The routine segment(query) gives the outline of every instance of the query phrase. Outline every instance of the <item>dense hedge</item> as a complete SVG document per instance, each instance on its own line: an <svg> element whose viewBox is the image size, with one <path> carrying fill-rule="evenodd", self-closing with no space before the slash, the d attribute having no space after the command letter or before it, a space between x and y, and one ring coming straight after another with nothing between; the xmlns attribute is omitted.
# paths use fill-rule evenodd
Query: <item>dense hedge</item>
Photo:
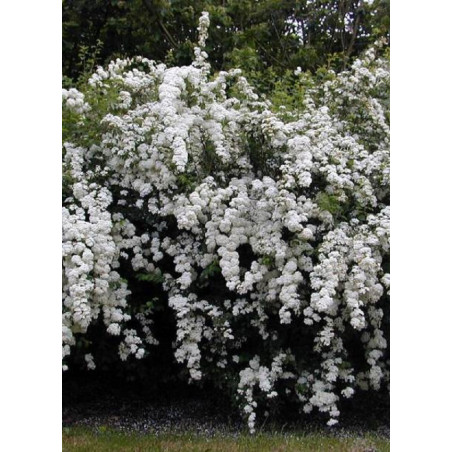
<svg viewBox="0 0 452 452"><path fill-rule="evenodd" d="M107 68L100 68L78 89L63 90L63 242L63 368L67 370L73 347L83 351L86 368L95 369L98 362L108 369L113 346L123 361L144 360L162 370L156 377L165 379L175 360L184 366L189 382L208 380L228 393L235 394L253 432L257 415L270 403L283 398L297 402L307 414L314 408L326 413L329 426L338 422L340 399L349 398L358 390L387 391L389 379L388 331L389 299L389 81L388 62L384 42L379 42L355 61L348 72L323 71L322 83L298 69L292 77L299 100L276 106L259 96L237 69L212 74L205 51L209 16L204 12L199 21L199 42L192 65L170 68L141 57L112 61Z"/></svg>

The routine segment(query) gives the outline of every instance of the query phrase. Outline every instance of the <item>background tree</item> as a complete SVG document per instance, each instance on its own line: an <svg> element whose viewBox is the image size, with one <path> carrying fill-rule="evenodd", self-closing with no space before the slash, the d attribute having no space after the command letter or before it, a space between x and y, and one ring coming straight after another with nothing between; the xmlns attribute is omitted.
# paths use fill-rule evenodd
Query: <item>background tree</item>
<svg viewBox="0 0 452 452"><path fill-rule="evenodd" d="M96 64L105 64L113 58L140 55L173 65L185 65L190 63L196 37L197 19L202 11L209 11L212 24L207 49L214 72L240 66L252 82L256 82L261 90L271 91L276 80L288 70L292 71L296 68L313 71L323 66L340 69L377 39L383 36L389 39L389 0L258 0L128 0L63 0L63 75L75 80L84 72L90 72Z"/></svg>

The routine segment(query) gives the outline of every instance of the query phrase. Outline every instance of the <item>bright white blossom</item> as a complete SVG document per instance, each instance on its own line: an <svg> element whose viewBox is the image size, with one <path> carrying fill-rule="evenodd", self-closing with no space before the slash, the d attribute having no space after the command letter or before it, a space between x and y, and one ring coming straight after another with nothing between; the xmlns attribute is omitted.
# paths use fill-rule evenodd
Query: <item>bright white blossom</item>
<svg viewBox="0 0 452 452"><path fill-rule="evenodd" d="M389 186L388 65L372 48L346 72L331 74L327 82L309 89L300 110L291 114L276 113L270 102L260 99L238 69L211 75L205 50L209 16L204 12L199 22L199 42L192 65L170 68L141 57L114 61L91 76L86 95L75 90L63 90L63 109L79 115L80 136L95 110L85 101L112 91L111 111L100 120L101 134L94 144L82 139L64 143L64 170L67 191L63 209L63 359L69 355L77 334L85 334L92 324L103 322L108 334L119 337L119 358L143 358L150 347L159 343L153 333L152 307L132 316L128 308L132 294L121 272L122 264L159 281L177 325L174 358L187 367L190 380L199 380L213 368L235 373L238 383L237 392L251 431L255 430L258 402L277 397L296 397L307 414L315 408L328 415L328 426L337 423L339 399L351 397L358 388L378 390L387 384L389 363L383 325L389 294ZM364 365L357 371L348 362L350 336L362 341ZM285 343L285 331L301 331L307 352L317 355L317 361L307 360L297 348L299 344ZM85 354L87 368L95 369L93 355ZM248 339L261 348L250 356ZM298 69L296 77L308 77Z"/></svg>

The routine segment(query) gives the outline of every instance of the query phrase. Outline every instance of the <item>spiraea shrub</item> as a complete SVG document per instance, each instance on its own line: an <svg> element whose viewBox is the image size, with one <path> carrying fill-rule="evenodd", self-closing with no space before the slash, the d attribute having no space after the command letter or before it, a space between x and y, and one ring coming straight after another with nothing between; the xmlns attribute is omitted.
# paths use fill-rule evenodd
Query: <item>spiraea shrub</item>
<svg viewBox="0 0 452 452"><path fill-rule="evenodd" d="M67 370L68 356L94 325L102 324L116 346L121 361L146 358L157 345L155 311L157 303L165 303L177 328L172 347L175 361L186 367L190 382L210 379L219 387L232 386L251 431L255 430L256 417L273 401L286 398L296 401L305 413L320 409L331 426L338 421L341 400L361 390L388 391L389 375L387 320L389 312L389 71L383 43L377 44L341 74L324 71L322 84L297 69L294 85L303 98L292 108L276 107L253 90L239 69L212 74L204 48L210 19L205 12L199 21L199 42L192 65L172 68L141 57L113 61L105 68L99 67L80 89L63 90L63 368ZM158 288L160 296L137 307L129 279L146 281ZM86 349L85 364L90 370L96 367L96 355Z"/></svg>

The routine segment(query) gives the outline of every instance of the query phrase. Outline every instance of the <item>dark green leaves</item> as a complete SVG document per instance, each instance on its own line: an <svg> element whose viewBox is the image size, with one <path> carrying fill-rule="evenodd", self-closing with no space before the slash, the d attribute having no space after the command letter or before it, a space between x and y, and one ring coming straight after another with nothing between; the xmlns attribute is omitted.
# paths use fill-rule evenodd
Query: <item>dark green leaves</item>
<svg viewBox="0 0 452 452"><path fill-rule="evenodd" d="M145 273L140 273L135 276L137 280L144 282L150 282L155 284L159 284L163 282L165 280L164 279L163 275L159 272L154 272L156 273L151 273L143 274Z"/></svg>
<svg viewBox="0 0 452 452"><path fill-rule="evenodd" d="M200 278L204 280L205 280L221 272L221 269L219 265L218 261L215 260L206 267L201 273Z"/></svg>

